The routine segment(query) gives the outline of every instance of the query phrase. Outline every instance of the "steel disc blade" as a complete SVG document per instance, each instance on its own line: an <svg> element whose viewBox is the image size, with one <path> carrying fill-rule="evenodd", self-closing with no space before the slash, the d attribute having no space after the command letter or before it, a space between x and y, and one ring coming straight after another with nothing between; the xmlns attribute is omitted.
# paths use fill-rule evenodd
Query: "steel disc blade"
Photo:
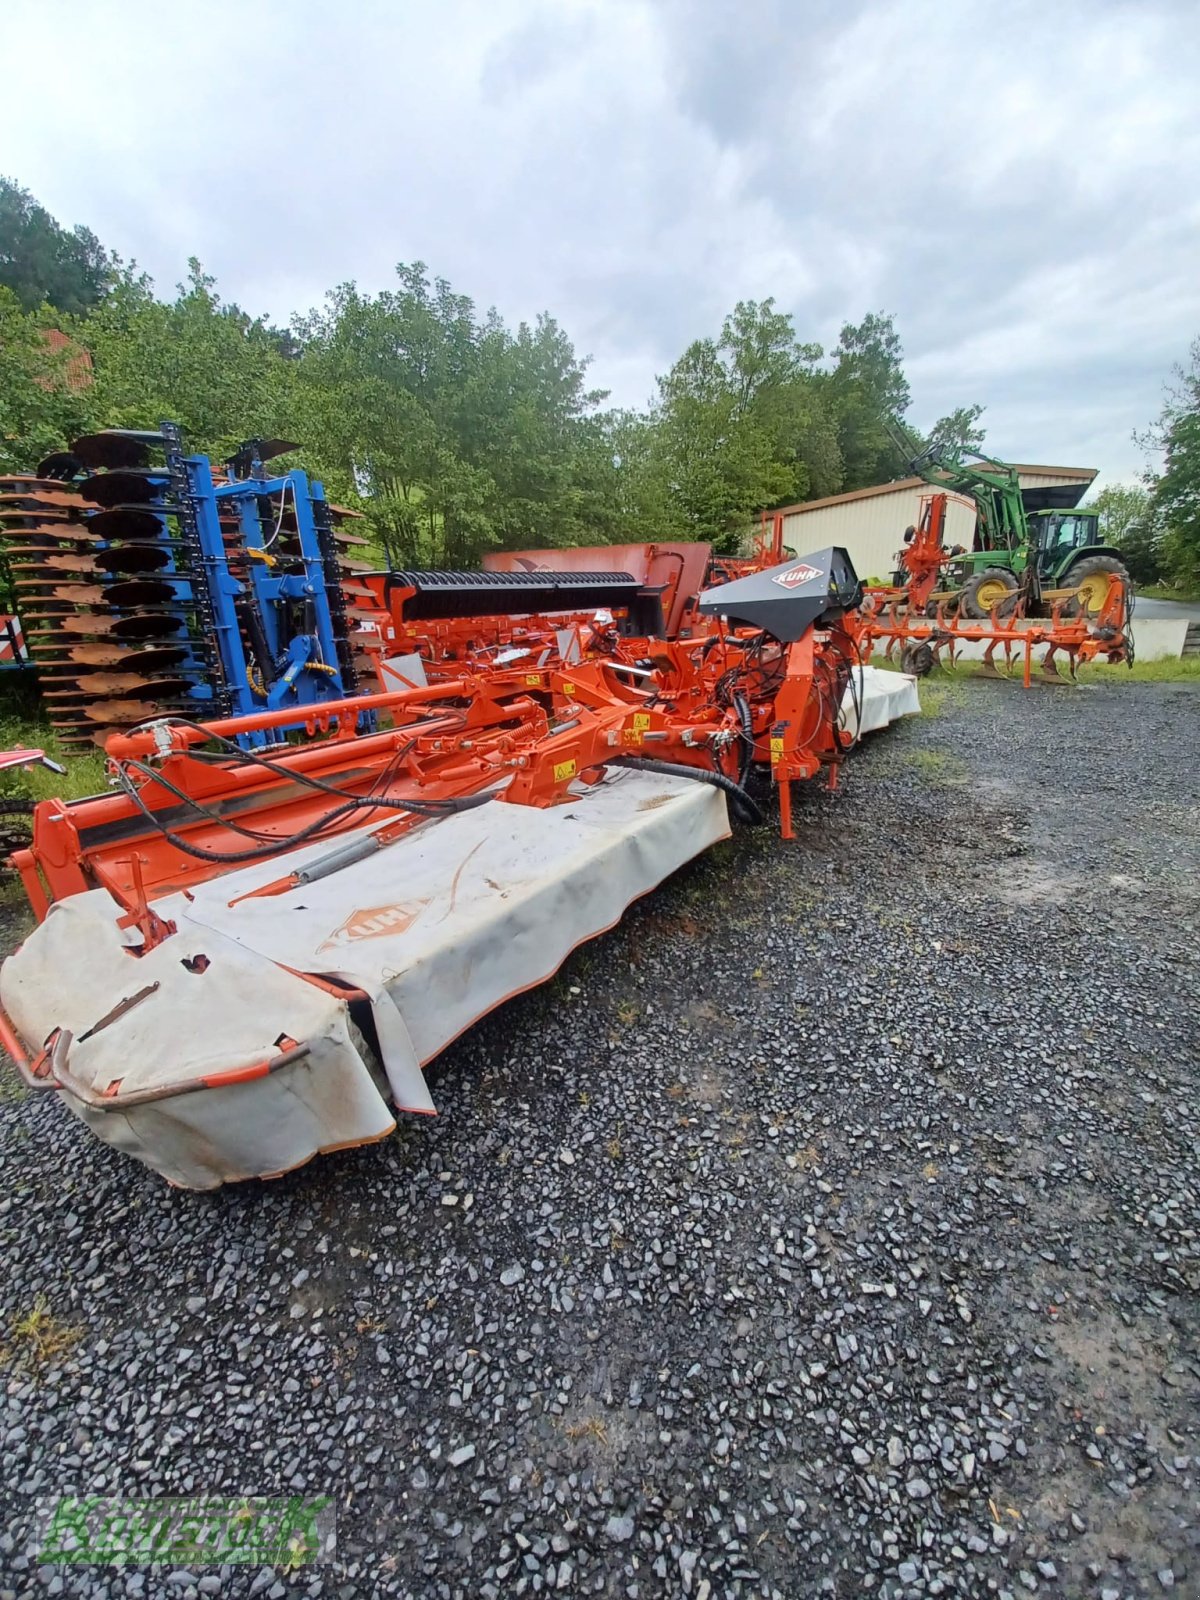
<svg viewBox="0 0 1200 1600"><path fill-rule="evenodd" d="M165 699L185 695L194 685L194 680L184 677L143 677L133 671L97 672L77 681L91 693L103 697L116 696L138 699Z"/></svg>
<svg viewBox="0 0 1200 1600"><path fill-rule="evenodd" d="M169 550L160 546L148 543L114 546L105 550L99 559L108 571L123 573L142 573L160 571L170 565L171 555Z"/></svg>
<svg viewBox="0 0 1200 1600"><path fill-rule="evenodd" d="M154 701L120 699L93 702L83 709L88 721L110 724L135 724L145 720L158 710L167 708Z"/></svg>
<svg viewBox="0 0 1200 1600"><path fill-rule="evenodd" d="M80 635L107 635L112 633L118 619L113 616L101 616L78 613L60 618L60 627L68 633Z"/></svg>
<svg viewBox="0 0 1200 1600"><path fill-rule="evenodd" d="M72 442L71 450L88 469L110 468L114 469L144 466L149 460L150 446L162 447L162 434L146 430L109 429L83 436Z"/></svg>
<svg viewBox="0 0 1200 1600"><path fill-rule="evenodd" d="M148 579L131 579L110 583L102 592L107 603L114 606L133 608L178 602L181 597L170 583Z"/></svg>
<svg viewBox="0 0 1200 1600"><path fill-rule="evenodd" d="M134 506L151 503L162 499L168 486L166 475L145 470L122 469L93 475L87 478L78 486L80 497L88 503L110 508L122 505Z"/></svg>
<svg viewBox="0 0 1200 1600"><path fill-rule="evenodd" d="M103 607L106 602L106 592L101 585L79 584L56 584L48 590L49 598L74 604Z"/></svg>
<svg viewBox="0 0 1200 1600"><path fill-rule="evenodd" d="M68 649L69 660L82 665L93 666L120 666L147 673L166 670L178 666L188 658L187 646L154 645L141 648L113 643L92 642L73 644Z"/></svg>
<svg viewBox="0 0 1200 1600"><path fill-rule="evenodd" d="M55 550L64 545L81 544L99 544L99 539L81 522L67 522L65 517L61 522L33 522L21 528L3 528L0 532L0 538L8 539L8 554L15 555L21 550Z"/></svg>
<svg viewBox="0 0 1200 1600"><path fill-rule="evenodd" d="M33 586L55 582L67 582L74 578L91 579L101 570L90 556L73 557L46 557L40 560L12 561L12 572L24 575L14 579L18 587Z"/></svg>
<svg viewBox="0 0 1200 1600"><path fill-rule="evenodd" d="M184 619L175 614L143 612L121 617L114 622L112 632L119 638L129 640L160 638L176 633L184 627Z"/></svg>
<svg viewBox="0 0 1200 1600"><path fill-rule="evenodd" d="M63 479L45 474L40 471L36 475L24 474L0 474L0 494L17 493L35 493L41 490L61 492L63 488Z"/></svg>
<svg viewBox="0 0 1200 1600"><path fill-rule="evenodd" d="M51 455L37 465L37 474L39 479L49 479L57 481L69 481L77 477L82 470L82 464L77 456L67 451L60 451Z"/></svg>
<svg viewBox="0 0 1200 1600"><path fill-rule="evenodd" d="M107 542L127 540L158 539L163 537L166 530L160 517L141 507L121 506L97 512L87 520L90 532Z"/></svg>
<svg viewBox="0 0 1200 1600"><path fill-rule="evenodd" d="M53 489L39 489L35 492L23 491L0 493L0 516L9 509L16 511L46 507L63 510L80 509L81 505L78 495L59 486Z"/></svg>

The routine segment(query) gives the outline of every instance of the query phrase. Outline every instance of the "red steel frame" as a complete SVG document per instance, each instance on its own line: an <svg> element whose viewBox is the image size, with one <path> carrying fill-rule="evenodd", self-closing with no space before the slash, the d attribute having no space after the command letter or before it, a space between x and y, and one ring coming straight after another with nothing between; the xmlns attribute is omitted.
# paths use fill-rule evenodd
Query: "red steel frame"
<svg viewBox="0 0 1200 1600"><path fill-rule="evenodd" d="M857 645L848 624L842 620L783 649L741 629L682 642L633 641L610 655L611 640L597 638L598 653L572 667L557 660L541 667L482 668L421 688L322 704L308 718L309 743L270 751L270 768L247 756L200 757L200 745L295 721L296 711L266 712L204 724L161 722L108 739L107 754L136 790L150 821L126 791L70 802L47 799L34 808L32 843L13 857L39 919L55 899L103 886L126 907L127 919L152 943L166 931L151 902L217 876L235 865L234 860L196 860L176 841L229 858L247 849L230 822L283 844L303 829L318 829L337 802L300 780L318 780L362 801L362 808L330 823L324 838L378 821L382 843L425 819L396 809L408 800L427 805L495 789L499 801L547 807L569 799L572 784L598 782L613 760L649 758L737 780L751 759L767 767L780 787L782 830L792 837L789 782L827 771L833 784L846 749L837 720ZM719 686L733 673L743 679L749 724ZM356 732L365 711L392 724L367 733ZM650 655L653 669L633 664Z"/></svg>

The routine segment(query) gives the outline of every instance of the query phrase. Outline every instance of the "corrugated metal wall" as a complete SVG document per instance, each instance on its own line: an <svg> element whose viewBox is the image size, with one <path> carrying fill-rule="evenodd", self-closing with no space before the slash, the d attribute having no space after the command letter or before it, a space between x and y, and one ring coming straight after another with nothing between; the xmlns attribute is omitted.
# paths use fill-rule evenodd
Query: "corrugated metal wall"
<svg viewBox="0 0 1200 1600"><path fill-rule="evenodd" d="M905 528L917 524L930 489L922 486L792 513L784 518L784 543L799 555L831 545L846 547L859 577L889 582L896 565L896 554L902 547ZM970 547L973 539L975 514L973 505L951 498L947 510L946 544Z"/></svg>

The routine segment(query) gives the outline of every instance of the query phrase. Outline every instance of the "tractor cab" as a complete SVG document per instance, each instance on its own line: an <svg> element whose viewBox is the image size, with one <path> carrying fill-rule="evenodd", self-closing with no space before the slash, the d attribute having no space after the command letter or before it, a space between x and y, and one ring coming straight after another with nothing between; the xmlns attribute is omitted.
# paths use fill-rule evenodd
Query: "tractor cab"
<svg viewBox="0 0 1200 1600"><path fill-rule="evenodd" d="M1038 574L1044 579L1052 577L1072 563L1077 553L1099 546L1102 542L1099 535L1098 514L1095 510L1042 510L1029 516L1031 550L1036 552Z"/></svg>

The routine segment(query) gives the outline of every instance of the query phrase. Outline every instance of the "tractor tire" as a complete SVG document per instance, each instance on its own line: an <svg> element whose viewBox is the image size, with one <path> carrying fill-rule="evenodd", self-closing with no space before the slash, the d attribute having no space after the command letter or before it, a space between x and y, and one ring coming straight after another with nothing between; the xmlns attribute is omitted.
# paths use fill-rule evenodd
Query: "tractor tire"
<svg viewBox="0 0 1200 1600"><path fill-rule="evenodd" d="M1084 558L1074 564L1061 578L1060 588L1078 587L1079 597L1063 603L1062 612L1068 616L1095 616L1099 611L1108 593L1108 578L1113 575L1120 576L1129 591L1133 589L1130 575L1123 563L1111 556L1093 556Z"/></svg>
<svg viewBox="0 0 1200 1600"><path fill-rule="evenodd" d="M1014 610L1019 594L1019 581L1015 573L1004 567L988 567L970 577L964 585L959 599L959 614L975 620L989 620L995 608L1002 619Z"/></svg>

